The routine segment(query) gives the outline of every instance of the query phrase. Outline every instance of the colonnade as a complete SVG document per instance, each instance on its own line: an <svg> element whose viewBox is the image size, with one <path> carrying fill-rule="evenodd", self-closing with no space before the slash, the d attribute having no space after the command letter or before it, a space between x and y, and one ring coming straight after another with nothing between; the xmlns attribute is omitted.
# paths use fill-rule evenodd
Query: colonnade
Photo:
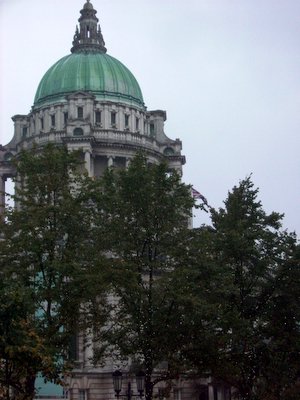
<svg viewBox="0 0 300 400"><path fill-rule="evenodd" d="M4 172L0 170L0 217L3 216L5 209L5 199L6 183L7 179L13 177L14 175L13 171L6 171L6 167ZM85 167L87 171L89 176L91 177L95 176L94 169L94 159L95 155L89 150L88 150L84 152L84 155ZM107 157L107 167L109 168L114 166L114 164L115 156L110 155L105 157ZM127 157L123 157L125 158L125 163L126 169L129 165L130 161L131 158Z"/></svg>

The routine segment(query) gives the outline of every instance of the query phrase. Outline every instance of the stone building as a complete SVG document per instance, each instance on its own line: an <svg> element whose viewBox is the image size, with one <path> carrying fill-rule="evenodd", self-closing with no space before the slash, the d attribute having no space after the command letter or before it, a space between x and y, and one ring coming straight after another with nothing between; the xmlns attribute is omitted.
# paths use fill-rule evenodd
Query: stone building
<svg viewBox="0 0 300 400"><path fill-rule="evenodd" d="M23 149L29 148L34 144L41 146L47 143L65 144L69 150L80 150L89 176L100 176L107 167L125 168L137 152L142 149L150 163L154 163L166 160L170 169L181 172L186 158L181 154L182 144L180 140L168 138L164 132L164 126L166 119L166 111L160 110L147 111L139 84L128 68L115 58L107 54L107 50L93 5L87 0L80 12L79 24L74 34L71 53L57 61L43 76L37 89L31 111L26 115L17 114L12 117L14 124L14 134L12 140L6 145L0 147L0 207L4 207L5 181L16 174L9 159ZM70 379L67 392L70 399L77 400L107 400L115 398L112 382L112 373L115 366L108 360L104 367L95 368L91 363L92 347L83 347L79 340L76 354L77 362ZM229 395L223 387L211 384L207 379L192 383L178 378L171 392L171 398L185 400L227 400ZM52 398L45 390L40 390L39 397ZM163 385L156 390L157 397L163 390Z"/></svg>
<svg viewBox="0 0 300 400"><path fill-rule="evenodd" d="M13 116L14 126L14 136L8 144L0 148L1 193L5 190L5 180L15 174L8 160L22 149L29 148L34 143L41 145L49 142L65 144L69 149L81 149L85 160L85 164L90 176L100 176L107 166L125 167L138 150L143 150L151 163L166 159L171 168L180 172L186 159L181 154L182 145L180 139L172 140L164 134L164 124L166 120L166 112L162 110L147 111L139 84L128 68L115 58L108 55L96 14L97 12L88 0L80 12L79 25L76 29L70 54L57 61L44 75L37 89L33 105L29 114Z"/></svg>

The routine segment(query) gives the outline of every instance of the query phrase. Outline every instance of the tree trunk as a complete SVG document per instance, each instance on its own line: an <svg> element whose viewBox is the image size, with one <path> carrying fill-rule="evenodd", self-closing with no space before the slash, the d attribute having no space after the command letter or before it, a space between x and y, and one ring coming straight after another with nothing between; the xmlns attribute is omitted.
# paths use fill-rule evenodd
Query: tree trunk
<svg viewBox="0 0 300 400"><path fill-rule="evenodd" d="M151 375L148 375L146 372L145 381L145 400L152 400L153 392L153 382L151 380Z"/></svg>
<svg viewBox="0 0 300 400"><path fill-rule="evenodd" d="M21 399L24 400L33 400L35 396L35 385L36 375L28 375L25 380L24 386L25 392Z"/></svg>

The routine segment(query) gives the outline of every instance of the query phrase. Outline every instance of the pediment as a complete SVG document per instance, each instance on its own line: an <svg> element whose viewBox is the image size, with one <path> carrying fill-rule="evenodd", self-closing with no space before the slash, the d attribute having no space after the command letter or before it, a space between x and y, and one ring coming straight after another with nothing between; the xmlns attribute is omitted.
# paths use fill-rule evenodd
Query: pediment
<svg viewBox="0 0 300 400"><path fill-rule="evenodd" d="M78 91L66 96L67 100L75 100L80 98L89 99L95 99L95 96L88 92L82 91Z"/></svg>

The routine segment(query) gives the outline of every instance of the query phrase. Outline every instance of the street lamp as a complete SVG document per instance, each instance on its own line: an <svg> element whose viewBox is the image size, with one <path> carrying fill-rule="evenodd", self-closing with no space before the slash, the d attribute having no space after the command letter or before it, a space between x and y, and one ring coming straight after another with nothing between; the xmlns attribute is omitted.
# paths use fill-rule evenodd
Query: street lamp
<svg viewBox="0 0 300 400"><path fill-rule="evenodd" d="M122 381L122 372L118 370L117 370L112 374L113 378L113 381L114 389L116 393L116 397L119 397L120 391L121 393Z"/></svg>
<svg viewBox="0 0 300 400"><path fill-rule="evenodd" d="M118 398L121 397L125 397L129 400L133 397L138 397L142 398L143 396L144 389L145 383L145 374L142 370L136 374L136 379L137 389L139 393L140 394L133 394L131 388L131 382L128 382L126 394L120 394L122 387L122 373L120 370L116 370L112 375L113 377L113 381L114 389L116 394L114 395Z"/></svg>

